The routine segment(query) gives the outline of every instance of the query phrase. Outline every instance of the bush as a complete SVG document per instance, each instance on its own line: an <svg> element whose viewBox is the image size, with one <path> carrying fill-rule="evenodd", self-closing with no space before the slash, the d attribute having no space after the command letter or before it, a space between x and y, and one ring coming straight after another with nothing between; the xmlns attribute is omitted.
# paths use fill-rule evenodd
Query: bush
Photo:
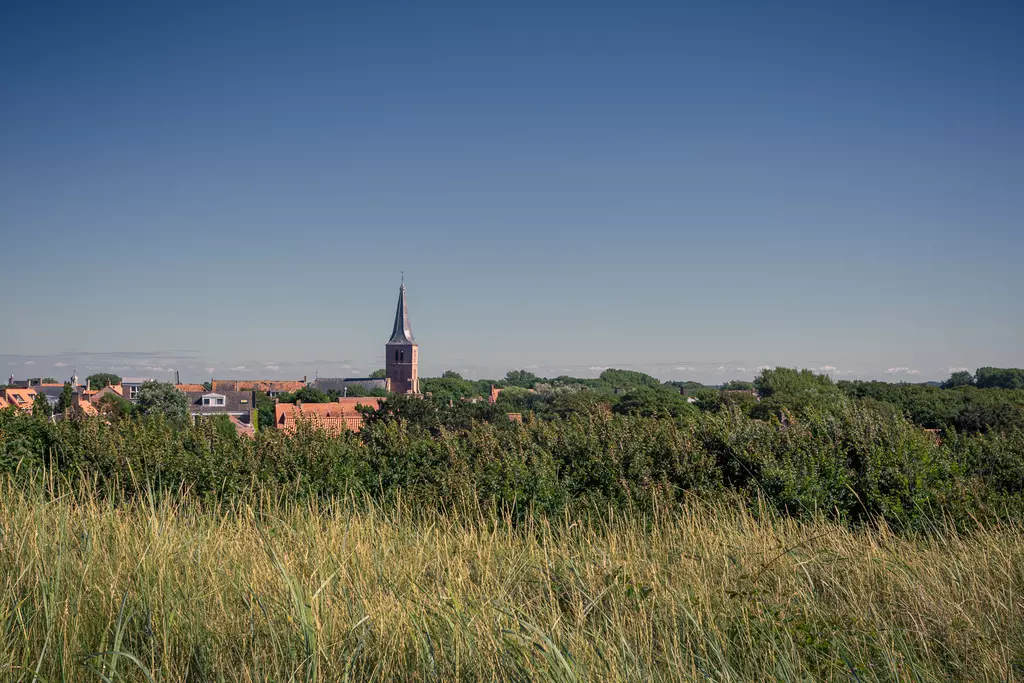
<svg viewBox="0 0 1024 683"><path fill-rule="evenodd" d="M503 404L393 397L369 412L361 433L332 436L304 422L291 434L261 428L254 439L239 436L222 420L180 421L161 412L57 422L9 410L0 414L0 471L27 478L49 466L68 478L110 481L126 490L189 491L201 496L234 497L258 487L280 490L291 496L337 496L356 491L386 502L401 497L431 508L444 508L473 500L483 505L559 514L567 510L649 508L662 501L733 492L798 518L823 514L853 523L882 519L903 527L919 527L940 516L962 521L971 517L1005 516L1024 507L1024 434L1017 406L977 402L937 439L914 424L895 405L872 398L851 398L821 379L774 375L768 396L754 406L726 401L718 391L699 396L699 410L659 389L644 387L627 392L610 411L604 394L588 389L550 388L522 394L545 397L546 419L530 413L523 424L509 421ZM967 388L941 392L973 398L997 391Z"/></svg>

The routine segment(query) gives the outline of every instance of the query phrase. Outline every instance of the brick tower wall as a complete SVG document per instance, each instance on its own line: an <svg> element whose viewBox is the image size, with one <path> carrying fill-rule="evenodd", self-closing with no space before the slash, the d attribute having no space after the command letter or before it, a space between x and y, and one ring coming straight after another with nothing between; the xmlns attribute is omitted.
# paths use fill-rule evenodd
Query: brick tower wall
<svg viewBox="0 0 1024 683"><path fill-rule="evenodd" d="M386 377L390 380L391 391L401 394L419 394L418 371L418 344L387 344L386 349Z"/></svg>

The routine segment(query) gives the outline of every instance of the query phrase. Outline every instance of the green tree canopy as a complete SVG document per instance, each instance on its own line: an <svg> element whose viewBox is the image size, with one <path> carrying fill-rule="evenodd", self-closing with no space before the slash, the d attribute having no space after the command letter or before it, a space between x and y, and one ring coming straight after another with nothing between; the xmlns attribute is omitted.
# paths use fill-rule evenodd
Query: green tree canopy
<svg viewBox="0 0 1024 683"><path fill-rule="evenodd" d="M459 399L474 396L475 384L457 376L457 373L451 373L456 375L455 377L445 376L438 378L422 378L420 383L422 391L431 393L435 398L444 399Z"/></svg>
<svg viewBox="0 0 1024 683"><path fill-rule="evenodd" d="M73 389L70 382L65 382L55 411L60 414L65 414L70 410L73 404Z"/></svg>
<svg viewBox="0 0 1024 683"><path fill-rule="evenodd" d="M381 379L386 378L386 370L382 368L374 371L370 373L369 378L377 379Z"/></svg>
<svg viewBox="0 0 1024 683"><path fill-rule="evenodd" d="M524 388L533 388L537 383L539 378L533 373L527 370L510 370L505 376L504 383L510 386L516 386Z"/></svg>
<svg viewBox="0 0 1024 683"><path fill-rule="evenodd" d="M172 420L184 422L188 417L188 400L185 394L177 389L174 385L166 382L147 381L140 386L138 394L137 405L139 412L144 415L161 414Z"/></svg>
<svg viewBox="0 0 1024 683"><path fill-rule="evenodd" d="M109 385L116 385L121 383L122 379L120 376L110 373L96 373L87 377L86 380L91 389L98 390Z"/></svg>
<svg viewBox="0 0 1024 683"><path fill-rule="evenodd" d="M983 367L977 369L975 376L976 385L981 388L1024 389L1024 369L1016 368L1005 368Z"/></svg>
<svg viewBox="0 0 1024 683"><path fill-rule="evenodd" d="M649 387L656 388L662 385L659 379L644 373L630 370L608 369L601 373L600 380L611 387L615 390L628 390L643 387Z"/></svg>
<svg viewBox="0 0 1024 683"><path fill-rule="evenodd" d="M116 419L121 419L129 416L135 411L135 406L128 400L114 393L108 393L101 397L96 406L99 413L107 418Z"/></svg>
<svg viewBox="0 0 1024 683"><path fill-rule="evenodd" d="M617 397L609 393L600 393L587 389L576 391L561 391L555 394L552 404L552 409L555 414L564 417L574 413L585 414L592 414L611 409L618 401Z"/></svg>
<svg viewBox="0 0 1024 683"><path fill-rule="evenodd" d="M973 375L966 371L958 371L951 374L950 378L943 382L941 386L944 389L948 389L966 386L973 386L975 381Z"/></svg>
<svg viewBox="0 0 1024 683"><path fill-rule="evenodd" d="M257 419L258 429L272 429L276 428L276 415L274 399L264 392L255 391L255 407L257 411Z"/></svg>
<svg viewBox="0 0 1024 683"><path fill-rule="evenodd" d="M51 416L53 412L49 401L46 395L42 393L37 393L34 398L32 408L32 412L33 416L47 418Z"/></svg>
<svg viewBox="0 0 1024 683"><path fill-rule="evenodd" d="M295 403L299 401L306 403L327 403L332 401L331 397L326 393L318 388L307 385L294 392L279 394L278 398L281 403Z"/></svg>
<svg viewBox="0 0 1024 683"><path fill-rule="evenodd" d="M832 408L842 401L843 394L828 376L817 374L807 369L776 368L764 370L754 381L754 387L762 399L752 414L758 417L777 416L787 411L802 412L811 407Z"/></svg>
<svg viewBox="0 0 1024 683"><path fill-rule="evenodd" d="M648 386L642 386L630 390L620 397L614 408L615 412L650 417L675 417L696 411L685 398L676 391L668 391Z"/></svg>

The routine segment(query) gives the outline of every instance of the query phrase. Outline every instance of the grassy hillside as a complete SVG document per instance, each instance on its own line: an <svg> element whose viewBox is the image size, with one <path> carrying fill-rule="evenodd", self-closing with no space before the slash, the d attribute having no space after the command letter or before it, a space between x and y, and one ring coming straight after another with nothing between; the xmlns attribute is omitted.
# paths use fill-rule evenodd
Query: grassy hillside
<svg viewBox="0 0 1024 683"><path fill-rule="evenodd" d="M296 499L255 491L244 504L201 502L185 494L131 502L79 480L72 488L17 485L0 479L0 680L306 681L363 680L800 680L1011 680L1024 675L1024 527L1009 520L966 531L938 526L914 535L778 515L771 506L734 504L727 496L711 506L694 499L644 512L555 518L529 515L514 522L494 510L414 511L400 501L382 508L366 500Z"/></svg>

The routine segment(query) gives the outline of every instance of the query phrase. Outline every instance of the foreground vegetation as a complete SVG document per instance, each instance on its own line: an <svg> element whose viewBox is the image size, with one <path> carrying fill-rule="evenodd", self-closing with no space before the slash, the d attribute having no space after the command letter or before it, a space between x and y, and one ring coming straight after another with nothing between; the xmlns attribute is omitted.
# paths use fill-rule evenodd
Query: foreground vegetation
<svg viewBox="0 0 1024 683"><path fill-rule="evenodd" d="M308 681L359 680L744 680L813 678L839 680L1013 680L1024 676L1024 402L1014 374L981 372L945 387L841 383L807 372L773 369L746 386L686 396L640 373L608 372L590 388L548 383L504 391L495 405L442 396L420 399L391 397L366 417L362 432L332 436L307 423L291 434L263 427L253 438L238 435L229 422L182 417L173 388L133 407L91 418L0 411L0 680ZM519 408L525 422L509 420L508 409Z"/></svg>
<svg viewBox="0 0 1024 683"><path fill-rule="evenodd" d="M186 495L124 499L115 491L80 482L72 487L52 475L29 486L6 477L0 488L0 680L317 681L354 680L799 680L1012 680L1024 674L1024 527L1009 520L965 533L941 524L924 533L895 535L885 524L855 529L819 516L799 521L764 506L694 500L649 509L558 518L529 515L521 519L473 504L445 511L414 509L399 500L384 508L366 499L298 499L276 492L253 490L244 503L211 502Z"/></svg>
<svg viewBox="0 0 1024 683"><path fill-rule="evenodd" d="M750 505L757 499L781 513L804 519L822 515L850 525L882 521L899 530L924 530L937 521L952 521L965 529L982 522L1016 519L1024 512L1024 432L1015 419L1024 409L1012 390L966 388L971 392L996 392L999 420L970 428L947 427L940 432L928 432L893 403L852 396L825 377L791 371L767 371L757 380L759 398L748 392L708 396L674 414L634 407L621 413L625 398L612 408L583 391L559 392L548 414L525 413L523 425L508 419L504 406L439 399L392 397L369 414L361 432L332 436L307 423L294 434L261 428L254 439L238 435L230 424L209 420L196 423L159 411L56 421L12 410L0 411L0 473L28 483L50 469L69 482L97 482L132 497L153 491L160 496L186 490L200 498L230 502L255 490L281 491L299 499L368 496L385 506L402 497L413 505L444 510L468 500L509 510L519 519L536 514L552 517L604 509L652 511L655 501L674 503L693 495L709 497L731 494Z"/></svg>

